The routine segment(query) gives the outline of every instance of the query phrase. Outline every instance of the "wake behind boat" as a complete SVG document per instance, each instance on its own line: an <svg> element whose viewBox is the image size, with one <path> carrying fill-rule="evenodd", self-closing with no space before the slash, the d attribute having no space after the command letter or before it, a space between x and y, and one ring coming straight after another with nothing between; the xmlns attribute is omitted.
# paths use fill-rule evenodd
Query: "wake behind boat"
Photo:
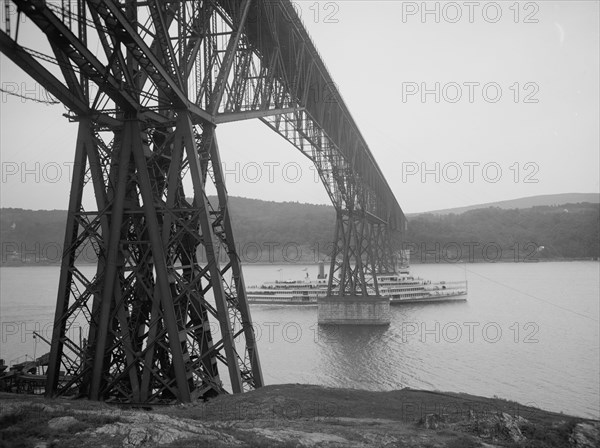
<svg viewBox="0 0 600 448"><path fill-rule="evenodd" d="M391 304L423 303L457 301L465 301L467 293L467 281L446 281L434 282L417 277L411 276L408 266L403 266L393 273L378 275L377 280L380 294L385 297L389 297ZM299 305L309 305L316 306L319 298L324 298L327 294L328 281L324 272L324 264L322 261L319 265L319 274L316 280L311 280L308 272L303 280L294 280L266 282L259 286L253 286L247 287L248 302L252 304Z"/></svg>

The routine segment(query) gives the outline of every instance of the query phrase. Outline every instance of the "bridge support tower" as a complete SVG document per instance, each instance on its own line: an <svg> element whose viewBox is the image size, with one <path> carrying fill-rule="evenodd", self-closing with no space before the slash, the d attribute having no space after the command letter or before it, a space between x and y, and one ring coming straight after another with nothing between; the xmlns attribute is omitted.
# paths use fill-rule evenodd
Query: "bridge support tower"
<svg viewBox="0 0 600 448"><path fill-rule="evenodd" d="M329 299L320 305L322 323L386 323L386 305L379 295L377 274L390 271L393 237L405 228L405 216L290 1L226 0L197 1L78 0L74 1L12 0L18 15L8 14L0 34L0 50L68 109L67 117L79 126L46 387L48 396L75 396L115 402L185 402L230 391L236 393L264 385L240 259L236 249L228 197L215 130L219 124L258 118L313 162L338 214L328 287ZM78 337L82 328L87 330L85 339ZM21 45L25 43L40 45L34 49Z"/></svg>

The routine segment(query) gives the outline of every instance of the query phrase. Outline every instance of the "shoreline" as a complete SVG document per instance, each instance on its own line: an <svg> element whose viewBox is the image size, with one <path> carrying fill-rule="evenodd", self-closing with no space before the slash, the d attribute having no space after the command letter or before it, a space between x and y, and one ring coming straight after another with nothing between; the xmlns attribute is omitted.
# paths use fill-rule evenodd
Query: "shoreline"
<svg viewBox="0 0 600 448"><path fill-rule="evenodd" d="M522 405L516 402L461 393L408 389L380 392L296 384L266 386L244 394L222 395L208 401L171 405L112 405L84 400L51 399L35 396L0 393L0 446L12 446L65 447L183 447L212 446L224 448L239 446L268 446L285 448L294 446L337 447L376 447L391 446L414 447L567 447L578 448L595 446L599 441L600 421L593 419L581 418Z"/></svg>

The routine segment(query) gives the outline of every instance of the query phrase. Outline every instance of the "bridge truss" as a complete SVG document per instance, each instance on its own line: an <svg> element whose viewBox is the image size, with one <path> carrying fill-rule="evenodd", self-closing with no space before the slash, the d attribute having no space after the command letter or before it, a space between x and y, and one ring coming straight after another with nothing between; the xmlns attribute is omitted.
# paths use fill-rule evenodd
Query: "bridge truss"
<svg viewBox="0 0 600 448"><path fill-rule="evenodd" d="M262 386L263 380L240 261L235 243L215 129L220 123L258 118L307 156L315 165L336 210L335 246L330 269L329 295L366 296L378 294L376 274L393 270L395 252L405 227L405 217L290 1L246 0L169 1L103 0L15 0L6 3L6 21L0 35L0 50L67 107L69 119L78 123L77 143L46 390L52 396L77 394L91 399L124 402L188 401L228 391L239 392ZM96 269L84 269L80 262L92 252ZM87 328L85 344L77 342L76 327ZM218 202L210 203L206 191L217 191ZM198 247L202 247L207 260L199 259ZM37 39L28 39L29 33L37 33Z"/></svg>

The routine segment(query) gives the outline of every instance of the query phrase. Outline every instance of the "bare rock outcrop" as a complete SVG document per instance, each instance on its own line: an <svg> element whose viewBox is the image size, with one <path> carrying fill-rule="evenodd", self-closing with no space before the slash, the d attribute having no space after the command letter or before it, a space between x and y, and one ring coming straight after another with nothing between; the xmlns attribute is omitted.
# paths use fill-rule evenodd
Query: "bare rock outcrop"
<svg viewBox="0 0 600 448"><path fill-rule="evenodd" d="M161 414L147 414L135 412L123 413L119 415L120 421L102 426L94 430L91 436L97 436L101 438L104 436L119 437L123 440L122 448L133 448L151 446L160 446L170 444L178 440L192 438L205 441L207 443L221 442L233 445L239 444L235 438L221 432L210 429L198 421L171 417Z"/></svg>
<svg viewBox="0 0 600 448"><path fill-rule="evenodd" d="M600 446L600 422L583 422L576 425L573 430L569 440L572 448L595 448Z"/></svg>

